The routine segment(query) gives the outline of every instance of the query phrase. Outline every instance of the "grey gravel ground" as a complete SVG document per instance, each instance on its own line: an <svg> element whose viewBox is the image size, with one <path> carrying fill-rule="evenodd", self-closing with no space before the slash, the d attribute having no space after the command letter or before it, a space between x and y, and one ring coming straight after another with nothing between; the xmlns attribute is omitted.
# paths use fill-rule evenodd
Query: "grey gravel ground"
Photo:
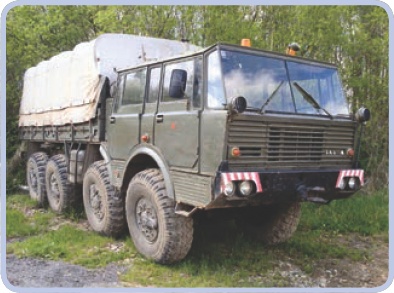
<svg viewBox="0 0 394 293"><path fill-rule="evenodd" d="M16 287L30 287L28 288L38 287L42 288L49 287L65 287L69 288L82 287L123 287L118 278L118 274L124 272L126 268L117 266L112 264L102 269L89 270L80 266L68 264L60 261L51 261L29 258L23 258L19 259L13 255L7 255L6 259L7 263L6 275L10 284Z"/></svg>

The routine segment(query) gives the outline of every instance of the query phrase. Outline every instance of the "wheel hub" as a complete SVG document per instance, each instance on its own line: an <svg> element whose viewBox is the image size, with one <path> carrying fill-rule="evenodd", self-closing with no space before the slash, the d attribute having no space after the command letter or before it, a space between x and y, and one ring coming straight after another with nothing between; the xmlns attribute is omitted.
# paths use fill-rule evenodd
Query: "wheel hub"
<svg viewBox="0 0 394 293"><path fill-rule="evenodd" d="M144 236L149 242L153 242L157 239L158 231L158 224L157 215L155 209L150 201L143 198L138 201L136 208L136 215L138 226L141 232Z"/></svg>
<svg viewBox="0 0 394 293"><path fill-rule="evenodd" d="M36 173L34 169L34 167L30 167L29 170L29 179L31 188L35 191L37 190L37 178Z"/></svg>
<svg viewBox="0 0 394 293"><path fill-rule="evenodd" d="M95 184L91 184L89 188L89 192L90 204L92 208L97 219L102 220L104 216L103 207L100 193Z"/></svg>
<svg viewBox="0 0 394 293"><path fill-rule="evenodd" d="M60 199L60 191L58 182L54 173L50 175L50 188L52 196L58 203Z"/></svg>

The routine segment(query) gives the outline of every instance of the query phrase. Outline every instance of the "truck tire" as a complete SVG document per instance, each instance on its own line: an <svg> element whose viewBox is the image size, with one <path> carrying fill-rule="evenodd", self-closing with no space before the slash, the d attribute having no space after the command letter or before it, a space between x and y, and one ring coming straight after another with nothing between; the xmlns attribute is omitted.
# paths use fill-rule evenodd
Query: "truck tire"
<svg viewBox="0 0 394 293"><path fill-rule="evenodd" d="M85 212L89 223L93 230L103 235L107 236L116 237L122 234L125 230L126 224L124 206L124 197L120 196L120 192L117 192L113 185L111 185L107 168L104 161L99 161L92 164L88 169L84 176L83 185L83 199Z"/></svg>
<svg viewBox="0 0 394 293"><path fill-rule="evenodd" d="M279 204L249 209L244 213L241 222L245 231L253 237L266 244L271 245L278 244L286 241L292 237L296 230L301 216L301 202L292 202L294 203Z"/></svg>
<svg viewBox="0 0 394 293"><path fill-rule="evenodd" d="M47 196L45 180L45 174L48 157L46 153L40 152L36 152L31 155L28 160L26 165L26 169L27 185L28 183L30 197L37 202L39 206L45 206L47 202Z"/></svg>
<svg viewBox="0 0 394 293"><path fill-rule="evenodd" d="M54 212L60 214L70 210L70 209L74 207L76 200L76 194L74 189L74 185L68 181L67 170L67 161L65 155L59 154L50 158L47 164L46 171L46 184L47 194L49 205Z"/></svg>
<svg viewBox="0 0 394 293"><path fill-rule="evenodd" d="M146 257L160 264L170 264L182 260L190 250L193 238L193 219L181 216L175 213L175 202L167 196L166 190L163 177L160 171L156 169L147 169L137 174L131 181L128 188L126 198L126 216L130 234L133 241L138 251Z"/></svg>

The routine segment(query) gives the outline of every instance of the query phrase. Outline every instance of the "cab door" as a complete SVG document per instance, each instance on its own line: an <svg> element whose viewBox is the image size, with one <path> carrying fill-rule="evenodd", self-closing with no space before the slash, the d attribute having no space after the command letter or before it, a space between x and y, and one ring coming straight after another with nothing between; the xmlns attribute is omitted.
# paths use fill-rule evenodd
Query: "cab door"
<svg viewBox="0 0 394 293"><path fill-rule="evenodd" d="M145 98L146 86L146 68L140 68L121 74L118 80L118 92L117 99L114 105L113 112L109 119L110 119L108 130L108 147L110 156L113 160L126 161L128 158L132 148L140 142L140 123L143 110L143 103Z"/></svg>
<svg viewBox="0 0 394 293"><path fill-rule="evenodd" d="M164 64L164 72L161 98L159 102L158 111L155 117L155 145L160 149L167 161L170 167L178 167L190 169L194 171L198 170L199 146L199 119L201 106L202 90L202 57L196 57L191 59L179 60L175 62Z"/></svg>
<svg viewBox="0 0 394 293"><path fill-rule="evenodd" d="M155 66L148 68L148 72L147 93L145 101L145 105L141 120L141 135L146 137L148 143L154 143L154 126L156 114L157 114L158 100L161 90L161 83L162 69L161 65L155 65Z"/></svg>

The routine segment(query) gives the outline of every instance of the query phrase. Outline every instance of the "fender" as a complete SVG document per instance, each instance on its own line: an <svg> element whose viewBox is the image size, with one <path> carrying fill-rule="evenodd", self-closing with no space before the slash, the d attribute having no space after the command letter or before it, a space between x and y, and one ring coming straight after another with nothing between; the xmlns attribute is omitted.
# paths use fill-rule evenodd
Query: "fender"
<svg viewBox="0 0 394 293"><path fill-rule="evenodd" d="M126 163L122 175L121 173L122 179L122 187L126 187L128 183L126 181L128 176L125 176L127 172L130 168L129 167L133 164L133 160L140 155L145 155L150 157L158 167L163 175L165 187L166 187L167 194L171 199L175 200L175 196L173 184L170 176L169 167L163 155L160 150L156 147L152 145L148 144L140 144L133 148L130 154L129 158Z"/></svg>

